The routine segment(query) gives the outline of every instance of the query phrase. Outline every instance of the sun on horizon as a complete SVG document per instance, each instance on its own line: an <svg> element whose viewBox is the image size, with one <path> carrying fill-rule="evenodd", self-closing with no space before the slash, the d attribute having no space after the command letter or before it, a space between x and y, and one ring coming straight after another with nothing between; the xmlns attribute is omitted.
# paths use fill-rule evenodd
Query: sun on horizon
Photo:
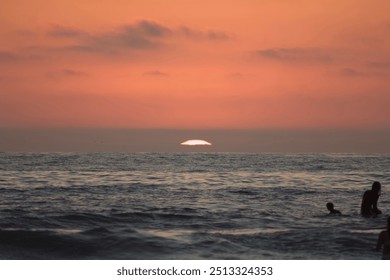
<svg viewBox="0 0 390 280"><path fill-rule="evenodd" d="M209 146L213 145L211 143L204 140L194 139L192 140L188 140L181 143L180 145L189 146Z"/></svg>

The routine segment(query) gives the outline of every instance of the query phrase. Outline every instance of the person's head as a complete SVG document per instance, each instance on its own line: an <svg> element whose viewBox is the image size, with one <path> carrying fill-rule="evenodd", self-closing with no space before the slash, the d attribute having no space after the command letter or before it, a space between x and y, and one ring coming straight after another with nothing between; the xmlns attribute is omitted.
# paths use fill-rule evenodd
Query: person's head
<svg viewBox="0 0 390 280"><path fill-rule="evenodd" d="M380 194L381 186L380 182L376 181L372 184L372 190L378 193L378 195Z"/></svg>
<svg viewBox="0 0 390 280"><path fill-rule="evenodd" d="M334 207L333 203L328 202L326 205L327 209L330 211L331 211L335 208Z"/></svg>

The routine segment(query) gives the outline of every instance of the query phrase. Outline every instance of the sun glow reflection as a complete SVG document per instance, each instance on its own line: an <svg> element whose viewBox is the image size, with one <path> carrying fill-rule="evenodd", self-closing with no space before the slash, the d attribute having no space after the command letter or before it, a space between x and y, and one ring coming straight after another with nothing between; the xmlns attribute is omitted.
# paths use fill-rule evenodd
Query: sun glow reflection
<svg viewBox="0 0 390 280"><path fill-rule="evenodd" d="M183 142L179 145L193 146L202 145L211 146L212 144L204 140L188 140Z"/></svg>

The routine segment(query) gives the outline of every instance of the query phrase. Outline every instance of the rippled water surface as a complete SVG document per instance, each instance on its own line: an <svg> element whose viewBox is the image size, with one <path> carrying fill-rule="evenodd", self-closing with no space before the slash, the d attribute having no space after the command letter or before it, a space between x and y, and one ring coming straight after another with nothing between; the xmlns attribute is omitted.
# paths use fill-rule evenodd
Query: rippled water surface
<svg viewBox="0 0 390 280"><path fill-rule="evenodd" d="M175 154L142 153L130 154L32 153L0 153L0 259L380 259L382 255L374 250L378 233L384 228L386 218L390 213L389 179L390 155L326 154ZM374 218L364 218L359 215L359 208L363 192L370 187L374 180L381 181L383 188L379 203L384 215ZM328 216L325 204L330 201L344 214L340 216Z"/></svg>

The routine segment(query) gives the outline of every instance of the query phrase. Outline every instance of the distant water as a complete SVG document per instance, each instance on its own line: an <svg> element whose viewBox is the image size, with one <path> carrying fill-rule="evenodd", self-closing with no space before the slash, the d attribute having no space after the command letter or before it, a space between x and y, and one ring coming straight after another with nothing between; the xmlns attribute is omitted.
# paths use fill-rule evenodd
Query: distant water
<svg viewBox="0 0 390 280"><path fill-rule="evenodd" d="M138 153L131 154L89 153L0 153L0 259L381 259L381 253L374 251L378 233L385 227L387 217L390 213L390 179L389 175L390 155L326 154L234 154L184 153L180 154ZM363 192L371 187L373 180L381 181L383 186L379 205L384 214L376 218L364 218L359 215L359 208ZM330 200L344 215L333 217L329 216L325 206Z"/></svg>

